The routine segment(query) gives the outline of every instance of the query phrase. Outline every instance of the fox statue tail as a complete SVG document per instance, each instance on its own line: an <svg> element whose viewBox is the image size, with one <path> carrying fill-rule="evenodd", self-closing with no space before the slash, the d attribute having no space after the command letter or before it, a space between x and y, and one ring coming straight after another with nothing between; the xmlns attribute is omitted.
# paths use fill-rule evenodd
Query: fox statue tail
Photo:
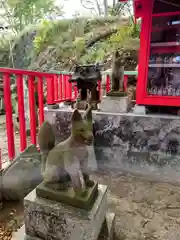
<svg viewBox="0 0 180 240"><path fill-rule="evenodd" d="M51 124L47 121L45 121L42 125L39 132L38 137L38 141L41 153L42 174L45 170L46 161L49 151L52 150L55 146L55 135Z"/></svg>

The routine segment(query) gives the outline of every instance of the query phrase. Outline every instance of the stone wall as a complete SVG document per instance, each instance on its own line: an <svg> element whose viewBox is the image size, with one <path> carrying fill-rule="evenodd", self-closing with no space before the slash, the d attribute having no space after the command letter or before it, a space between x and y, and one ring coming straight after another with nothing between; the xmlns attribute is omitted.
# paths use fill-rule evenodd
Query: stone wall
<svg viewBox="0 0 180 240"><path fill-rule="evenodd" d="M144 116L139 116L131 114L111 114L99 112L93 112L95 141L94 145L97 163L100 170L117 172L126 171L131 173L154 176L152 177L167 180L179 181L180 165L180 117L158 116L152 116L148 115ZM70 124L71 112L64 110L45 110L45 118L52 123L56 135L57 143L67 138L70 133Z"/></svg>

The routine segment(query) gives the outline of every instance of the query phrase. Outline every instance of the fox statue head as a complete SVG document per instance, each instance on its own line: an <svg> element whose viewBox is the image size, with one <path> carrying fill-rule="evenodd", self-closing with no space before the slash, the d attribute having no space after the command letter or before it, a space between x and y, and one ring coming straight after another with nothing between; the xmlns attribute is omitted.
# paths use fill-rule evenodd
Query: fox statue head
<svg viewBox="0 0 180 240"><path fill-rule="evenodd" d="M83 116L81 116L81 115L77 109L75 110L74 111L71 120L72 125L71 134L72 136L78 143L87 145L91 145L93 141L93 130L92 113L92 107L90 106L89 105Z"/></svg>

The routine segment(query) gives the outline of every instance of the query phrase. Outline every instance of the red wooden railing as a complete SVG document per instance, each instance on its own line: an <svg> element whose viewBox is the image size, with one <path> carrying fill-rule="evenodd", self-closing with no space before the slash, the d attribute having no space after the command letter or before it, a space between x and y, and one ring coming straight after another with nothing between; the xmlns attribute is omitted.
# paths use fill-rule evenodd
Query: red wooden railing
<svg viewBox="0 0 180 240"><path fill-rule="evenodd" d="M20 152L24 151L27 146L26 131L25 111L24 102L24 98L23 83L26 77L28 84L29 103L30 119L30 129L31 143L36 145L36 125L37 127L36 118L35 93L36 90L38 93L38 124L41 125L44 120L44 83L48 84L47 85L47 92L46 101L48 105L51 105L62 102L66 100L75 100L77 97L77 88L73 84L68 81L71 76L71 73L53 73L35 72L31 71L14 69L4 68L0 68L0 72L3 76L4 84L4 101L6 116L6 129L7 133L8 155L10 161L14 159L15 155L15 150L14 131L12 106L11 91L10 84L11 86L11 77L15 75L16 81L18 101L18 110L19 122L20 132L19 130L20 138ZM106 82L106 92L110 92L110 78L107 73ZM128 76L125 74L125 79L124 86L126 90L127 88ZM101 100L101 84L98 80L98 88L100 95ZM0 167L1 169L1 162Z"/></svg>
<svg viewBox="0 0 180 240"><path fill-rule="evenodd" d="M54 86L50 83L55 79L55 74L35 72L15 69L1 68L0 71L3 75L4 87L4 100L6 116L6 128L7 134L8 154L9 160L13 160L15 153L14 131L12 110L12 104L10 84L12 75L15 76L16 80L17 91L18 103L19 129L20 127L20 151L23 151L27 147L26 132L25 110L24 107L24 96L23 85L24 77L27 77L28 85L29 102L30 120L30 125L31 143L36 145L36 118L35 95L34 97L35 89L35 80L37 80L38 101L39 115L38 117L40 126L44 120L44 107L43 80L47 80L47 86ZM54 101L54 89L49 87L48 92L48 100L51 105Z"/></svg>

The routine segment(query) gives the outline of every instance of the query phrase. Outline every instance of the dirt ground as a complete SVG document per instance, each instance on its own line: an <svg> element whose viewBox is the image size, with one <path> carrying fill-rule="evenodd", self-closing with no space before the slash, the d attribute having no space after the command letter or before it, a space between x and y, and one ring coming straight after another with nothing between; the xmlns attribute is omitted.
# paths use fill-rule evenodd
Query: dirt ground
<svg viewBox="0 0 180 240"><path fill-rule="evenodd" d="M107 184L110 190L108 199L109 205L109 210L116 213L116 225L115 227L117 240L153 240L157 239L162 240L180 240L180 187L172 184L151 181L130 175L120 174L122 175L112 177L100 175L94 177L102 183ZM7 240L11 239L11 232L19 228L23 223L23 203L10 203L5 205L0 215L0 240Z"/></svg>
<svg viewBox="0 0 180 240"><path fill-rule="evenodd" d="M110 190L109 195L109 209L116 213L116 231L117 239L122 240L153 240L157 239L162 240L176 240L180 239L180 187L169 183L155 182L138 177L126 174L127 175L121 174L118 176L113 175L105 176L104 175L96 177L98 181L108 185Z"/></svg>
<svg viewBox="0 0 180 240"><path fill-rule="evenodd" d="M2 163L4 163L8 162L8 148L7 141L6 130L5 117L4 115L0 115L0 147L1 151ZM18 130L17 132L16 130L14 135L15 143L15 152L17 156L20 150L20 138ZM30 142L30 138L27 139L27 144L31 143Z"/></svg>
<svg viewBox="0 0 180 240"><path fill-rule="evenodd" d="M120 173L117 175L111 173L109 174L98 174L92 177L102 183L107 184L110 190L108 199L109 205L109 210L116 213L116 232L117 240L153 240L157 239L162 240L180 240L180 186L168 183L158 182L140 177L130 175L124 173ZM12 235L12 231L16 231L19 227L23 225L23 203L11 202L5 204L0 214L0 240L10 240ZM0 117L0 148L2 148L3 161L7 161L8 157L7 152L7 145L5 127L2 117ZM16 148L18 153L19 143L19 135L16 133Z"/></svg>

